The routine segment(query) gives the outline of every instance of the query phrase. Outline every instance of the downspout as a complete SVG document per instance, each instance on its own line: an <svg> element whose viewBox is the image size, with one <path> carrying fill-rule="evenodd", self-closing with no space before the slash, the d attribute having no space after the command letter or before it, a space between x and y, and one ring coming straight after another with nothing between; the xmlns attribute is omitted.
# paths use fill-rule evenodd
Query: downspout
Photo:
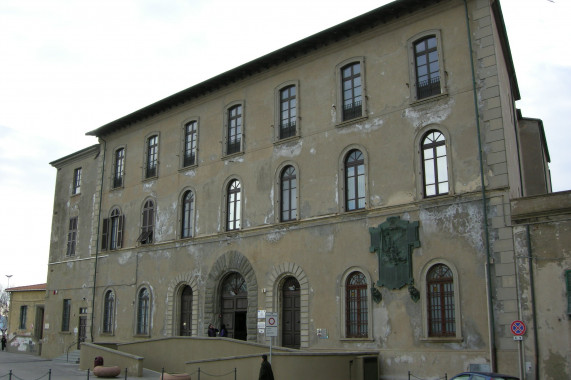
<svg viewBox="0 0 571 380"><path fill-rule="evenodd" d="M103 156L101 169L101 173L99 201L99 205L97 225L96 243L95 256L94 266L93 283L92 298L91 317L91 323L90 332L91 342L95 341L94 340L94 323L95 303L96 289L97 269L99 248L99 244L101 213L102 200L103 186L104 174L106 151L106 141L101 138L98 140L103 141Z"/></svg>
<svg viewBox="0 0 571 380"><path fill-rule="evenodd" d="M539 354L538 333L536 312L534 276L533 265L533 260L531 240L530 227L528 223L526 226L526 237L527 243L528 257L529 273L530 283L532 314L534 343L535 376L535 379L539 379Z"/></svg>
<svg viewBox="0 0 571 380"><path fill-rule="evenodd" d="M464 0L466 24L467 28L469 55L470 59L473 88L474 105L478 142L480 167L481 187L482 204L486 254L486 288L488 303L489 333L490 347L490 356L491 368L493 372L497 372L496 353L495 330L495 323L492 296L492 285L490 269L491 259L491 254L488 227L488 215L486 203L486 193L484 171L482 142L481 139L480 118L478 104L477 89L475 71L473 57L473 53L467 1Z"/></svg>

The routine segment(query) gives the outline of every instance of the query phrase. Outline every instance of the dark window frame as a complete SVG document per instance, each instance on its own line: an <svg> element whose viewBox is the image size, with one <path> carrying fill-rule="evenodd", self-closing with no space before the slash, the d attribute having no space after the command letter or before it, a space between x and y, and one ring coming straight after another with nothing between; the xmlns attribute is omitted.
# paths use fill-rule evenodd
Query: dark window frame
<svg viewBox="0 0 571 380"><path fill-rule="evenodd" d="M296 127L297 123L297 86L293 84L282 88L279 92L279 140L293 137L297 135Z"/></svg>
<svg viewBox="0 0 571 380"><path fill-rule="evenodd" d="M150 292L145 286L139 290L137 300L137 312L136 335L149 335L150 319L151 297Z"/></svg>
<svg viewBox="0 0 571 380"><path fill-rule="evenodd" d="M119 148L115 150L114 161L113 184L113 188L118 188L123 187L124 183L125 155L125 148Z"/></svg>
<svg viewBox="0 0 571 380"><path fill-rule="evenodd" d="M423 186L422 190L425 198L435 197L438 196L450 194L450 184L448 158L448 148L446 142L447 140L445 134L441 131L433 129L426 132L421 139L421 161ZM433 178L428 178L432 174Z"/></svg>
<svg viewBox="0 0 571 380"><path fill-rule="evenodd" d="M413 44L416 93L416 99L419 100L441 94L440 58L438 50L438 40L436 35L429 35L417 40Z"/></svg>
<svg viewBox="0 0 571 380"><path fill-rule="evenodd" d="M77 240L78 226L78 216L70 218L68 226L68 238L67 243L66 256L74 256L76 251Z"/></svg>
<svg viewBox="0 0 571 380"><path fill-rule="evenodd" d="M346 315L345 320L345 334L346 338L367 338L369 334L368 327L369 308L368 301L368 285L366 276L361 271L354 271L347 276L345 290L345 301L346 305L345 310Z"/></svg>
<svg viewBox="0 0 571 380"><path fill-rule="evenodd" d="M297 220L297 203L297 174L296 169L293 165L288 165L283 168L280 177L280 221L284 222Z"/></svg>
<svg viewBox="0 0 571 380"><path fill-rule="evenodd" d="M26 329L26 325L28 306L26 305L21 305L20 308L19 324L19 328L20 330L24 330Z"/></svg>
<svg viewBox="0 0 571 380"><path fill-rule="evenodd" d="M123 216L118 208L114 208L111 212L110 217L103 219L101 245L101 250L116 250L121 248L123 244L123 234L125 219L124 214Z"/></svg>
<svg viewBox="0 0 571 380"><path fill-rule="evenodd" d="M194 226L194 222L195 200L194 192L192 190L188 190L183 193L182 200L181 205L182 203L181 213L182 211L181 220L181 238L188 238L193 237Z"/></svg>
<svg viewBox="0 0 571 380"><path fill-rule="evenodd" d="M362 210L366 208L366 174L365 157L362 151L358 149L352 149L346 154L344 162L345 180L345 211L351 211Z"/></svg>
<svg viewBox="0 0 571 380"><path fill-rule="evenodd" d="M150 244L154 242L154 238L155 216L155 202L151 199L147 199L144 204L142 214L141 233L137 241L142 244Z"/></svg>
<svg viewBox="0 0 571 380"><path fill-rule="evenodd" d="M105 292L104 300L104 304L103 327L103 333L108 334L113 334L114 315L115 301L115 296L113 290L109 290Z"/></svg>
<svg viewBox="0 0 571 380"><path fill-rule="evenodd" d="M427 317L428 337L456 337L456 320L454 278L451 268L444 264L434 264L428 271L426 277Z"/></svg>
<svg viewBox="0 0 571 380"><path fill-rule="evenodd" d="M343 122L362 117L363 113L363 86L362 67L361 62L352 62L341 67L341 83L342 115L342 120Z"/></svg>
<svg viewBox="0 0 571 380"><path fill-rule="evenodd" d="M146 150L145 175L145 179L153 178L158 176L158 166L159 142L159 138L158 134L153 134L147 138L146 146Z"/></svg>
<svg viewBox="0 0 571 380"><path fill-rule="evenodd" d="M82 168L80 167L74 169L73 179L72 190L72 195L75 195L80 193L81 188L81 184Z"/></svg>
<svg viewBox="0 0 571 380"><path fill-rule="evenodd" d="M227 114L226 143L226 155L230 155L242 152L243 150L242 142L243 140L243 109L244 109L242 104L237 104L232 106L227 109Z"/></svg>
<svg viewBox="0 0 571 380"><path fill-rule="evenodd" d="M70 327L71 309L71 299L64 299L63 301L62 320L61 331L64 332L69 332Z"/></svg>
<svg viewBox="0 0 571 380"><path fill-rule="evenodd" d="M193 166L197 164L198 135L198 121L193 120L185 124L184 129L184 136L183 159L183 167L188 167Z"/></svg>
<svg viewBox="0 0 571 380"><path fill-rule="evenodd" d="M241 193L242 189L240 180L236 179L232 179L228 184L226 190L226 231L233 231L241 229Z"/></svg>

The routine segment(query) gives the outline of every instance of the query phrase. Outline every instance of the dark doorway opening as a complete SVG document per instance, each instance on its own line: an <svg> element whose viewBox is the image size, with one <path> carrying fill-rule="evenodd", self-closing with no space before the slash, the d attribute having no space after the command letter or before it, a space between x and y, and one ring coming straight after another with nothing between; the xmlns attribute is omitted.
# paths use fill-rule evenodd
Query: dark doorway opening
<svg viewBox="0 0 571 380"><path fill-rule="evenodd" d="M300 333L300 286L298 281L293 277L288 277L285 281L282 290L282 346L292 348L299 349L301 340Z"/></svg>
<svg viewBox="0 0 571 380"><path fill-rule="evenodd" d="M234 272L225 277L222 284L221 304L222 324L224 324L228 332L228 337L243 340L247 340L247 309L248 305L247 294L247 286L243 276L236 272Z"/></svg>
<svg viewBox="0 0 571 380"><path fill-rule="evenodd" d="M86 338L87 326L87 316L80 316L79 318L78 331L77 349L81 349L81 342L85 342Z"/></svg>
<svg viewBox="0 0 571 380"><path fill-rule="evenodd" d="M183 288L181 293L180 308L180 336L191 336L192 332L192 288L188 285Z"/></svg>

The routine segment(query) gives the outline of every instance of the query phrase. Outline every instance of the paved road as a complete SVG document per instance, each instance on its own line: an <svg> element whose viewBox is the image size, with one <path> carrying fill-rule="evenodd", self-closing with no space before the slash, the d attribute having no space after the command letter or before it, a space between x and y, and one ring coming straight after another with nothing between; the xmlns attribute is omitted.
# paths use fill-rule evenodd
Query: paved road
<svg viewBox="0 0 571 380"><path fill-rule="evenodd" d="M49 373L51 369L51 380L75 380L88 379L87 371L79 370L79 365L64 362L48 360L37 356L21 353L16 353L0 351L0 380L10 380L10 371L12 371L12 380L34 380L41 379L50 380ZM144 370L143 377L134 377L128 376L128 380L145 380L149 379L158 380L161 374L148 370ZM90 372L89 379L98 379ZM123 373L116 379L125 379Z"/></svg>

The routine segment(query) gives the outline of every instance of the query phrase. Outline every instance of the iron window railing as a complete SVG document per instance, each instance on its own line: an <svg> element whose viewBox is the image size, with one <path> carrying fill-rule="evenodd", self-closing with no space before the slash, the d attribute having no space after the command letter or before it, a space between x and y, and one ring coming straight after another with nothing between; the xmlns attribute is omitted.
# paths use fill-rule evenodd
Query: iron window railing
<svg viewBox="0 0 571 380"><path fill-rule="evenodd" d="M440 77L430 78L429 80L419 81L417 85L417 98L420 99L440 94L441 92L440 81Z"/></svg>
<svg viewBox="0 0 571 380"><path fill-rule="evenodd" d="M292 122L282 122L280 126L280 139L283 139L291 137L296 135L296 122L294 121Z"/></svg>
<svg viewBox="0 0 571 380"><path fill-rule="evenodd" d="M343 110L343 119L344 121L353 119L362 116L362 101L358 101L356 102L344 105Z"/></svg>

